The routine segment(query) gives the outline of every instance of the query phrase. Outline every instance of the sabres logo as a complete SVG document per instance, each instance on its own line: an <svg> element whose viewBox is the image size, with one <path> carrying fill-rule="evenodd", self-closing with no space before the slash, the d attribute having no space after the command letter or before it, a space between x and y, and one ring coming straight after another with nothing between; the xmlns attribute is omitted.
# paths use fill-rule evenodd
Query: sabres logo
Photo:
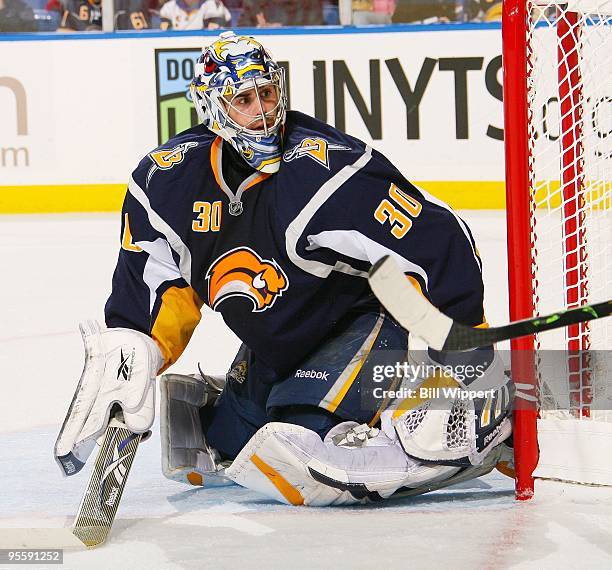
<svg viewBox="0 0 612 570"><path fill-rule="evenodd" d="M305 138L296 146L290 149L283 154L283 159L287 162L306 156L329 170L329 152L332 150L342 150L346 151L352 148L342 145L328 143L325 139L317 137L315 138Z"/></svg>
<svg viewBox="0 0 612 570"><path fill-rule="evenodd" d="M273 306L276 300L288 287L288 278L278 264L273 260L264 260L254 251L247 247L238 247L226 253L213 262L207 273L209 306L215 310L221 302L232 297L245 297L253 302L253 312L261 312Z"/></svg>
<svg viewBox="0 0 612 570"><path fill-rule="evenodd" d="M184 142L171 149L164 149L153 152L148 155L153 164L150 168L147 175L147 187L152 176L158 169L165 170L169 170L174 166L183 162L186 152L191 149L198 146L198 142Z"/></svg>

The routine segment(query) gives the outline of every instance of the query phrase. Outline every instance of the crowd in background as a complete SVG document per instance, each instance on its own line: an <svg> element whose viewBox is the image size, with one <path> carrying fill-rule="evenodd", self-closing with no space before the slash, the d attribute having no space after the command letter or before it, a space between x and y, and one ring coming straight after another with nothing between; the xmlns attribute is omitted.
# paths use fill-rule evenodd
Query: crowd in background
<svg viewBox="0 0 612 570"><path fill-rule="evenodd" d="M148 29L185 30L250 27L307 26L340 25L338 0L114 0L114 30L144 30ZM471 21L488 22L501 20L501 0L352 0L351 24L358 25L409 23L423 23L428 24ZM0 0L0 32L42 32L102 31L102 17L101 0Z"/></svg>

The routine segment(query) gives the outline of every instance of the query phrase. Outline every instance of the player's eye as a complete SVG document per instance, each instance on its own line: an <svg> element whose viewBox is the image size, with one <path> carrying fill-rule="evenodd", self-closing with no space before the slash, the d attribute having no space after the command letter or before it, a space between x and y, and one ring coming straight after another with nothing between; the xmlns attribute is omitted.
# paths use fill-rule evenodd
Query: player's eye
<svg viewBox="0 0 612 570"><path fill-rule="evenodd" d="M246 106L250 104L251 98L248 96L240 96L236 99L235 103L240 106Z"/></svg>

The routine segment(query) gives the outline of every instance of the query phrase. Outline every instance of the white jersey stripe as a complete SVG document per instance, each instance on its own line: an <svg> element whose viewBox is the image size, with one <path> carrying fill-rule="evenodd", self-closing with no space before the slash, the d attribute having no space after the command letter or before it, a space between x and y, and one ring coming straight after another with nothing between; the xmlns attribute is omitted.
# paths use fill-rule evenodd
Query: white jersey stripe
<svg viewBox="0 0 612 570"><path fill-rule="evenodd" d="M427 289L429 283L426 271L419 265L403 257L398 253L377 242L355 230L331 230L308 236L310 244L307 249L327 248L352 258L374 264L383 257L388 255L394 258L403 272L408 272L419 275L423 280ZM368 272L354 273L367 278Z"/></svg>
<svg viewBox="0 0 612 570"><path fill-rule="evenodd" d="M138 185L131 176L128 186L128 190L137 201L142 205L146 212L150 223L153 228L164 236L172 249L178 254L180 261L180 274L187 283L191 286L191 253L178 235L161 217L151 206L148 197L139 185Z"/></svg>
<svg viewBox="0 0 612 570"><path fill-rule="evenodd" d="M370 161L372 154L372 148L366 145L365 152L354 163L343 168L331 178L325 182L292 222L288 226L285 233L287 254L292 262L302 270L318 277L325 278L334 270L367 278L367 274L344 263L337 263L333 266L319 261L303 259L297 252L297 244L307 225L321 207L342 185L363 168Z"/></svg>
<svg viewBox="0 0 612 570"><path fill-rule="evenodd" d="M172 281L181 277L181 275L172 255L168 242L161 237L152 242L141 241L136 244L144 251L149 254L143 273L143 280L148 287L150 292L150 312L152 314L157 294L157 290L160 285L167 281Z"/></svg>

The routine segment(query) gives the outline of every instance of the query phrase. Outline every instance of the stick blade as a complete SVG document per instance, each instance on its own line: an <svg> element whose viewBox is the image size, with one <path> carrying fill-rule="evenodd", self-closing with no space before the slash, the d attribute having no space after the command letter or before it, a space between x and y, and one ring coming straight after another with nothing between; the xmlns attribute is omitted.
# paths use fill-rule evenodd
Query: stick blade
<svg viewBox="0 0 612 570"><path fill-rule="evenodd" d="M142 434L136 434L127 429L123 424L113 421L106 430L103 442L101 447L85 493L75 520L72 532L85 546L92 548L103 544L106 540L113 524L118 507Z"/></svg>

